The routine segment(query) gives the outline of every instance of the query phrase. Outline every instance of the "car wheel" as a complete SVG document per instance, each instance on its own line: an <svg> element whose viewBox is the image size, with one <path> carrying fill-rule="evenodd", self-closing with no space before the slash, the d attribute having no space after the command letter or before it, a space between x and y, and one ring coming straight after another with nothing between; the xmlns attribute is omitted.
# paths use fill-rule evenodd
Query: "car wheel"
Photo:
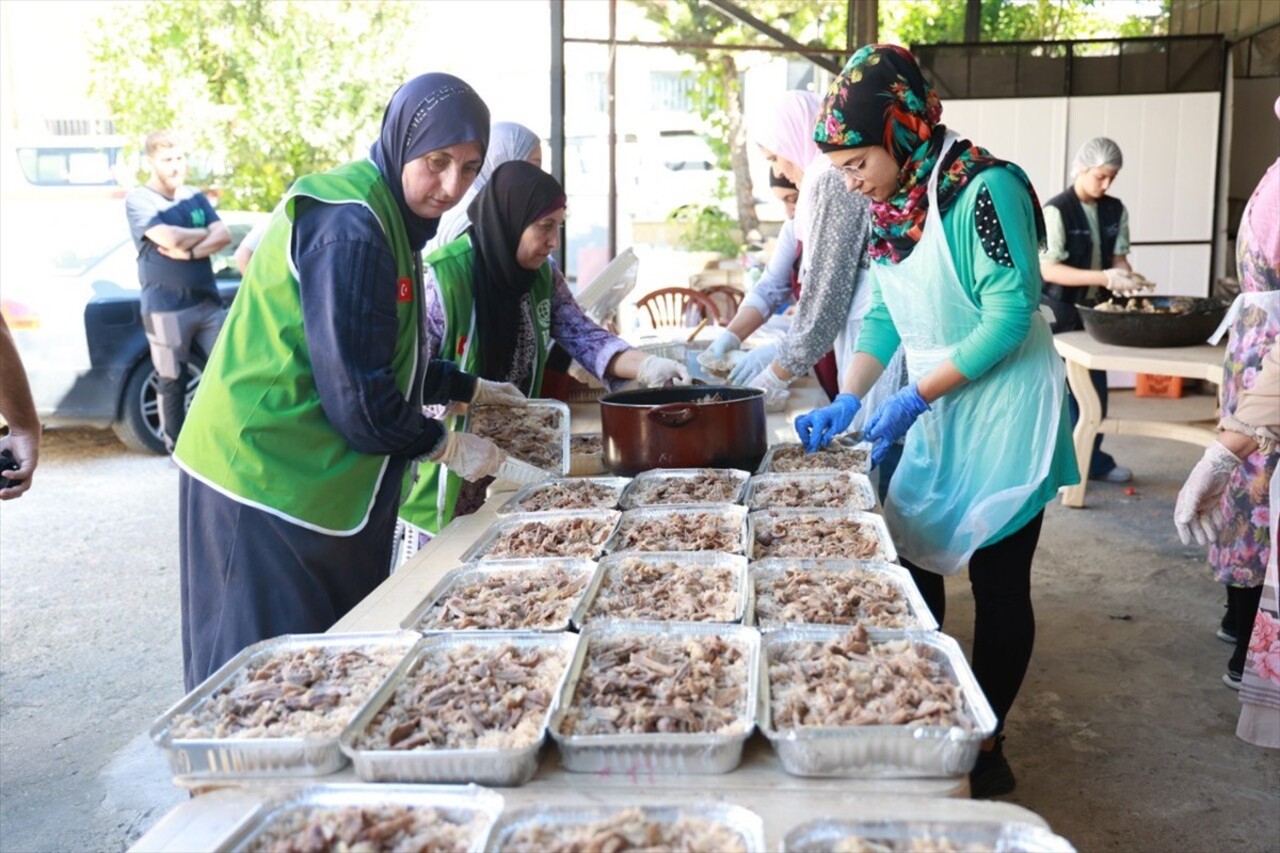
<svg viewBox="0 0 1280 853"><path fill-rule="evenodd" d="M132 371L125 387L121 416L113 425L113 429L119 439L130 449L140 452L162 454L166 452L162 435L156 392L158 376L150 359L144 359ZM189 408L202 373L203 359L193 359L188 365L188 379L184 407Z"/></svg>

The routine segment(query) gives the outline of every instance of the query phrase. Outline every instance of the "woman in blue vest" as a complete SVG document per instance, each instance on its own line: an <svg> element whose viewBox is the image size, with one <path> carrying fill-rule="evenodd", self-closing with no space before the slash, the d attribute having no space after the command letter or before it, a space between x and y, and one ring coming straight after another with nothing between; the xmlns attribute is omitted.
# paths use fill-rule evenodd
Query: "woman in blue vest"
<svg viewBox="0 0 1280 853"><path fill-rule="evenodd" d="M273 217L210 357L174 457L181 469L180 553L185 683L190 690L248 644L280 634L325 631L389 575L391 541L406 465L427 457L474 480L494 473L506 456L484 438L447 432L440 422L423 416L423 404L453 401L522 402L519 391L464 374L453 363L425 359L420 340L422 282L420 253L442 214L463 196L484 162L489 126L489 110L468 84L448 74L426 74L401 86L385 109L380 136L368 158L297 180Z"/></svg>
<svg viewBox="0 0 1280 853"><path fill-rule="evenodd" d="M944 577L968 569L975 602L973 670L1002 727L1027 670L1036 633L1029 578L1046 505L1061 486L1078 482L1067 422L1063 363L1054 350L1048 325L1039 314L1038 238L1044 234L1034 193L1024 172L941 125L942 106L911 53L897 45L874 45L857 50L828 92L814 137L843 176L847 187L872 199L871 302L835 403L796 419L797 433L808 446L826 443L845 430L900 343L906 356L909 383L873 411L864 433L878 465L895 441L905 437L902 458L889 486L884 514L899 553L940 625L946 616ZM969 780L975 798L1011 791L1015 783L999 737L985 743Z"/></svg>
<svg viewBox="0 0 1280 853"><path fill-rule="evenodd" d="M657 386L669 381L687 385L690 376L684 364L637 350L589 319L581 310L558 268L550 262L566 217L566 196L558 180L527 161L515 160L500 165L467 209L471 226L456 240L429 255L426 262L426 333L430 354L492 381L510 383L530 397L539 397L552 339L593 375L615 388L621 381L633 379L641 386ZM483 499L483 483L462 483L463 478L424 464L399 515L409 526L408 535L433 536L453 518L475 510Z"/></svg>
<svg viewBox="0 0 1280 853"><path fill-rule="evenodd" d="M1084 329L1076 305L1095 303L1091 289L1102 288L1112 294L1128 296L1151 286L1133 272L1127 257L1130 248L1128 214L1121 201L1107 194L1123 165L1123 155L1116 142L1100 136L1085 143L1076 154L1072 166L1075 177L1071 186L1047 201L1043 211L1046 228L1045 246L1040 255L1040 271L1044 284L1040 301L1054 312L1054 333ZM1119 483L1130 481L1133 473L1101 450L1102 435L1096 436L1088 478ZM1107 413L1108 396L1106 371L1094 370L1089 375L1101 401L1103 418ZM1078 401L1070 396L1070 414L1072 426L1079 420Z"/></svg>

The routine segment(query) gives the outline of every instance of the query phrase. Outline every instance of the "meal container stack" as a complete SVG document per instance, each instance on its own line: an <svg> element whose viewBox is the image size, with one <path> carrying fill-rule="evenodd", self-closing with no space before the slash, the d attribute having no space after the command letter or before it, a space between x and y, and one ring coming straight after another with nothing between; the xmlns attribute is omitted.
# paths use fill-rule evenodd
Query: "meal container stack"
<svg viewBox="0 0 1280 853"><path fill-rule="evenodd" d="M535 399L520 407L498 406L471 406L468 412L465 425L466 431L488 438L513 457L555 474L568 475L571 464L570 441L570 411L567 405L555 400Z"/></svg>
<svg viewBox="0 0 1280 853"><path fill-rule="evenodd" d="M593 805L520 807L504 811L492 828L486 850L490 853L543 853L548 850L662 849L714 851L718 853L743 853L766 850L763 821L757 814L739 806L714 803L646 806L614 807Z"/></svg>
<svg viewBox="0 0 1280 853"><path fill-rule="evenodd" d="M905 850L970 850L1021 851L1025 853L1074 853L1075 848L1065 839L1040 826L1016 821L910 821L904 820L856 821L827 819L809 822L794 829L785 836L782 850L786 853L826 853L835 849L876 851Z"/></svg>

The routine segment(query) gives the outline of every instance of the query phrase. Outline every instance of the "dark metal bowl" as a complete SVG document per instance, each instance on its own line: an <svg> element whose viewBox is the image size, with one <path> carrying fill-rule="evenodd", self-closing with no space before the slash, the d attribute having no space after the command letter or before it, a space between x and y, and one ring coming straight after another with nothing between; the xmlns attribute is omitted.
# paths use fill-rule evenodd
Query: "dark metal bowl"
<svg viewBox="0 0 1280 853"><path fill-rule="evenodd" d="M1148 348L1193 346L1205 343L1221 322L1229 305L1220 300L1188 297L1157 296L1153 297L1138 297L1124 302L1168 308L1175 304L1188 310L1158 314L1139 310L1105 311L1081 305L1077 307L1085 329L1098 342L1116 345Z"/></svg>

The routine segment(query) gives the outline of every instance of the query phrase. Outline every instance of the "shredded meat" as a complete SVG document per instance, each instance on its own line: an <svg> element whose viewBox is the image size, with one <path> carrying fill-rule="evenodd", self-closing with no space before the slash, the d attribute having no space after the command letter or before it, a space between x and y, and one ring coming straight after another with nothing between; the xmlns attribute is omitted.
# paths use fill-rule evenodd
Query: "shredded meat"
<svg viewBox="0 0 1280 853"><path fill-rule="evenodd" d="M543 406L478 406L471 409L469 431L488 438L512 456L548 471L564 471L563 436L568 426L563 420L563 414L559 409Z"/></svg>
<svg viewBox="0 0 1280 853"><path fill-rule="evenodd" d="M749 503L752 509L765 509L774 507L791 508L849 508L861 510L871 510L875 507L874 497L867 488L863 487L847 472L817 474L791 479L771 476L757 481Z"/></svg>
<svg viewBox="0 0 1280 853"><path fill-rule="evenodd" d="M467 749L520 748L537 742L542 736L546 715L556 687L569 661L563 651L540 648L521 648L509 643L498 647L467 645L429 652L395 691L393 697L355 739L357 748L371 750Z"/></svg>
<svg viewBox="0 0 1280 853"><path fill-rule="evenodd" d="M411 851L415 853L463 853L475 847L478 839L482 839L489 820L486 815L478 811L388 805L371 807L355 806L327 808L323 807L299 806L276 814L248 848L249 853L385 853Z"/></svg>
<svg viewBox="0 0 1280 853"><path fill-rule="evenodd" d="M396 663L403 658L407 650L401 646L338 648L314 646L301 649L283 649L254 657L234 678L190 712L176 716L170 732L179 738L233 738L237 739L336 736Z"/></svg>
<svg viewBox="0 0 1280 853"><path fill-rule="evenodd" d="M673 821L662 821L650 818L639 808L628 808L608 818L570 823L530 821L502 839L501 849L507 853L621 853L625 851L717 851L721 853L747 853L747 843L740 832L727 825L701 817L681 816Z"/></svg>
<svg viewBox="0 0 1280 853"><path fill-rule="evenodd" d="M847 558L860 559L883 558L885 554L877 528L872 523L842 518L827 518L814 514L778 515L765 511L752 514L755 545L753 558L780 557L807 558Z"/></svg>
<svg viewBox="0 0 1280 853"><path fill-rule="evenodd" d="M711 621L731 622L737 617L742 594L735 570L726 566L706 566L628 557L609 567L598 594L587 613L589 619L609 617L636 620Z"/></svg>
<svg viewBox="0 0 1280 853"><path fill-rule="evenodd" d="M834 470L849 470L864 473L869 469L869 455L865 447L855 448L836 442L813 453L808 453L799 444L778 446L774 450L770 465L770 471L782 473L801 471Z"/></svg>
<svg viewBox="0 0 1280 853"><path fill-rule="evenodd" d="M735 471L705 468L692 473L649 472L641 475L633 482L626 496L631 505L636 507L676 504L709 503L731 503L737 498L743 483L743 475Z"/></svg>
<svg viewBox="0 0 1280 853"><path fill-rule="evenodd" d="M508 526L495 540L483 555L484 559L546 557L569 557L594 558L599 554L613 527L612 518L563 518L551 521L526 520Z"/></svg>
<svg viewBox="0 0 1280 853"><path fill-rule="evenodd" d="M532 512L579 509L615 508L623 487L582 478L565 478L540 484L521 500L514 508L517 512Z"/></svg>
<svg viewBox="0 0 1280 853"><path fill-rule="evenodd" d="M648 551L721 551L742 554L742 523L739 517L714 510L700 511L660 511L634 510L624 514L620 523L615 551L631 550Z"/></svg>
<svg viewBox="0 0 1280 853"><path fill-rule="evenodd" d="M562 566L523 568L482 574L452 585L414 627L421 630L514 629L555 629L567 625L570 616L590 580L590 572L568 572Z"/></svg>
<svg viewBox="0 0 1280 853"><path fill-rule="evenodd" d="M747 731L747 654L737 645L718 636L676 637L641 636L593 640L570 705L559 725L564 735L607 735L623 733L702 733L735 734Z"/></svg>
<svg viewBox="0 0 1280 853"><path fill-rule="evenodd" d="M841 727L871 725L931 726L973 728L963 711L961 689L936 662L925 656L908 640L870 642L865 629L859 626L829 642L790 642L770 651L769 684L774 729L782 730L806 727Z"/></svg>
<svg viewBox="0 0 1280 853"><path fill-rule="evenodd" d="M900 587L885 575L858 569L844 570L788 568L779 574L757 578L755 611L758 623L763 627L797 623L861 625L880 628L906 628L914 625L914 620Z"/></svg>

